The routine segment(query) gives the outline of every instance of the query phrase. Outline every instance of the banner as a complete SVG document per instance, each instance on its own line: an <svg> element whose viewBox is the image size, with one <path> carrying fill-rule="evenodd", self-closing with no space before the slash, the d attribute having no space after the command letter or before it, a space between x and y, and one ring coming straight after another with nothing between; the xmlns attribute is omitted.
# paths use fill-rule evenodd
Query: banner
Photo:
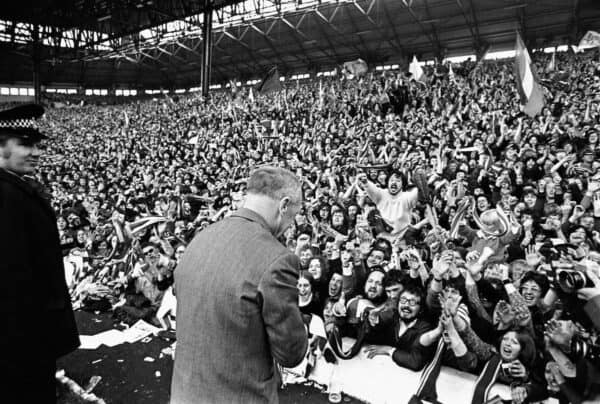
<svg viewBox="0 0 600 404"><path fill-rule="evenodd" d="M517 83L517 87L521 98L521 103L524 107L524 112L532 118L541 111L544 105L544 99L542 89L537 78L537 74L533 69L531 60L526 47L519 33L517 31L515 62L515 75Z"/></svg>

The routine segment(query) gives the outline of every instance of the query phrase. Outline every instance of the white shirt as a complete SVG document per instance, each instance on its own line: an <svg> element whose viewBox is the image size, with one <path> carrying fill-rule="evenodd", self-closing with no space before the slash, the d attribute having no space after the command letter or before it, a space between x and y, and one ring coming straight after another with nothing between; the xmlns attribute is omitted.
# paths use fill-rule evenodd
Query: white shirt
<svg viewBox="0 0 600 404"><path fill-rule="evenodd" d="M411 214L418 197L418 190L415 188L405 192L400 192L395 195L391 195L387 190L380 193L380 197L377 206L383 220L393 229L391 234L397 234L403 232L411 224Z"/></svg>

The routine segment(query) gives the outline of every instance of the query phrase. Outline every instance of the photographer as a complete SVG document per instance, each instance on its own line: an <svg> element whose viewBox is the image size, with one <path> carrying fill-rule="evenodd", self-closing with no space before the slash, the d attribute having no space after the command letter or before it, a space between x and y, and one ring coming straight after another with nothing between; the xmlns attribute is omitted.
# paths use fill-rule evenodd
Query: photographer
<svg viewBox="0 0 600 404"><path fill-rule="evenodd" d="M600 329L600 281L597 264L590 264L585 273L590 281L591 286L583 288L577 290L577 297L586 301L584 308L585 312L593 323L596 330L591 332L569 320L551 320L546 326L546 342L553 360L546 365L546 378L550 390L558 393L561 402L568 402L578 404L590 399L595 400L600 399L600 344L592 339L592 334L597 334Z"/></svg>

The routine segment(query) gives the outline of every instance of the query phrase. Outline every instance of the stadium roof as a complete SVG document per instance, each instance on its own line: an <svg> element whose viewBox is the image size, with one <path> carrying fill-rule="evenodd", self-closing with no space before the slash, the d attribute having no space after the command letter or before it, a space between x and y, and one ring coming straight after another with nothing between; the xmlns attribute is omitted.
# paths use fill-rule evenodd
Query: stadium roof
<svg viewBox="0 0 600 404"><path fill-rule="evenodd" d="M325 70L360 56L370 64L397 63L402 65L416 53L420 59L480 53L486 49L505 50L513 49L516 29L521 31L529 47L544 47L562 44L575 44L588 29L600 30L600 8L595 0L283 0L249 0L242 2L231 0L213 0L214 13L212 82L222 82L230 78L247 79L260 77L269 67L277 65L282 74ZM43 84L68 83L90 88L118 86L144 88L174 88L195 86L199 83L202 42L201 27L204 1L191 0L25 0L22 6L0 4L0 48L4 62L0 67L0 83L26 82L32 80L33 70L31 40L36 31L42 45L39 49Z"/></svg>

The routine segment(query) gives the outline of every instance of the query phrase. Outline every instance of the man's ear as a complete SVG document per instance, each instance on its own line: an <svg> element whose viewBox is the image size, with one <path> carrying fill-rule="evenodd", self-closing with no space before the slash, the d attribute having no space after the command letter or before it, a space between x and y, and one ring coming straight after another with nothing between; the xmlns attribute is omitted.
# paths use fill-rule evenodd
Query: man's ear
<svg viewBox="0 0 600 404"><path fill-rule="evenodd" d="M287 211L291 202L290 198L289 197L285 197L280 200L279 207L280 212L283 213Z"/></svg>

